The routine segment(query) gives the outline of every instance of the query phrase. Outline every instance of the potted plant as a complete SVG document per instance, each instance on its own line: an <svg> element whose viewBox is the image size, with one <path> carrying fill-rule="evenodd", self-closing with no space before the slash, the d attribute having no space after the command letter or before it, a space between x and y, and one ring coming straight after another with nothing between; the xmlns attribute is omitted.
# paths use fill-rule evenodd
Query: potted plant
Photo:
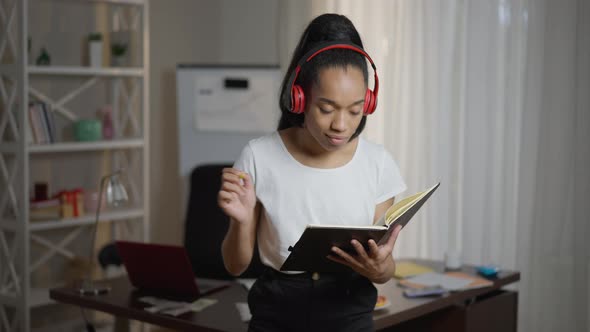
<svg viewBox="0 0 590 332"><path fill-rule="evenodd" d="M102 38L102 34L98 32L95 32L88 35L89 55L89 63L91 67L102 67L102 47L103 43Z"/></svg>
<svg viewBox="0 0 590 332"><path fill-rule="evenodd" d="M115 42L111 44L112 65L115 66L122 66L124 65L125 55L127 51L127 44L123 43Z"/></svg>

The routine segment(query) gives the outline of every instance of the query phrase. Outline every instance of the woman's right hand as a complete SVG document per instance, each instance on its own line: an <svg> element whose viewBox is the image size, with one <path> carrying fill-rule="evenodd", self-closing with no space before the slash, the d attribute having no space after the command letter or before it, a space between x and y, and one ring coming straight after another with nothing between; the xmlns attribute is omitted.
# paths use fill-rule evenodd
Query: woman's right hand
<svg viewBox="0 0 590 332"><path fill-rule="evenodd" d="M218 195L218 204L224 213L229 217L240 224L245 225L249 224L254 221L255 215L255 208L257 201L253 184L250 175L235 168L224 168L222 172L222 181L221 188Z"/></svg>

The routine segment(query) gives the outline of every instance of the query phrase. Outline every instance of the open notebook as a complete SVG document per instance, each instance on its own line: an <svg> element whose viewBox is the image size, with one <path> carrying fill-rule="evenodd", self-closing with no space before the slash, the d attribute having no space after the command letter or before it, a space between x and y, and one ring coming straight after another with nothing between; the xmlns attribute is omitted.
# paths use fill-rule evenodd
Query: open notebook
<svg viewBox="0 0 590 332"><path fill-rule="evenodd" d="M325 258L331 253L331 247L336 246L347 252L356 253L350 243L353 238L364 244L368 251L367 243L370 238L380 244L385 243L389 238L397 225L405 226L440 185L438 182L437 184L426 190L403 199L391 206L386 212L374 225L362 226L334 225L319 225L311 224L307 226L300 238L294 246L290 247L290 254L285 262L281 267L281 271L339 272L345 271L349 268Z"/></svg>

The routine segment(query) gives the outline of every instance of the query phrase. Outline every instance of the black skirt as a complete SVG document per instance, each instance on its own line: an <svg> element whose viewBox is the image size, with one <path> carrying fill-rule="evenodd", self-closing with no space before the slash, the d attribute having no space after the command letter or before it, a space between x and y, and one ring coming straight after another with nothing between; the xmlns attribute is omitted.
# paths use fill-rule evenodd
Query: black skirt
<svg viewBox="0 0 590 332"><path fill-rule="evenodd" d="M372 282L366 278L354 272L338 274L307 273L297 274L284 274L269 267L257 280L249 292L248 297L248 303L252 316L249 326L249 331L373 331L373 312L377 297L377 291Z"/></svg>

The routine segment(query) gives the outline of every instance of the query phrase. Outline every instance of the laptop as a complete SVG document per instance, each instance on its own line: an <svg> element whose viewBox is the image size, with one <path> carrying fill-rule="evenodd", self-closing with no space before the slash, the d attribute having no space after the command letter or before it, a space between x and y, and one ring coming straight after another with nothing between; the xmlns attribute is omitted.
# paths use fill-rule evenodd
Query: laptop
<svg viewBox="0 0 590 332"><path fill-rule="evenodd" d="M201 278L195 277L186 249L181 246L166 245L126 241L116 241L116 246L131 283L135 288L165 295L196 298L230 286L230 281Z"/></svg>

